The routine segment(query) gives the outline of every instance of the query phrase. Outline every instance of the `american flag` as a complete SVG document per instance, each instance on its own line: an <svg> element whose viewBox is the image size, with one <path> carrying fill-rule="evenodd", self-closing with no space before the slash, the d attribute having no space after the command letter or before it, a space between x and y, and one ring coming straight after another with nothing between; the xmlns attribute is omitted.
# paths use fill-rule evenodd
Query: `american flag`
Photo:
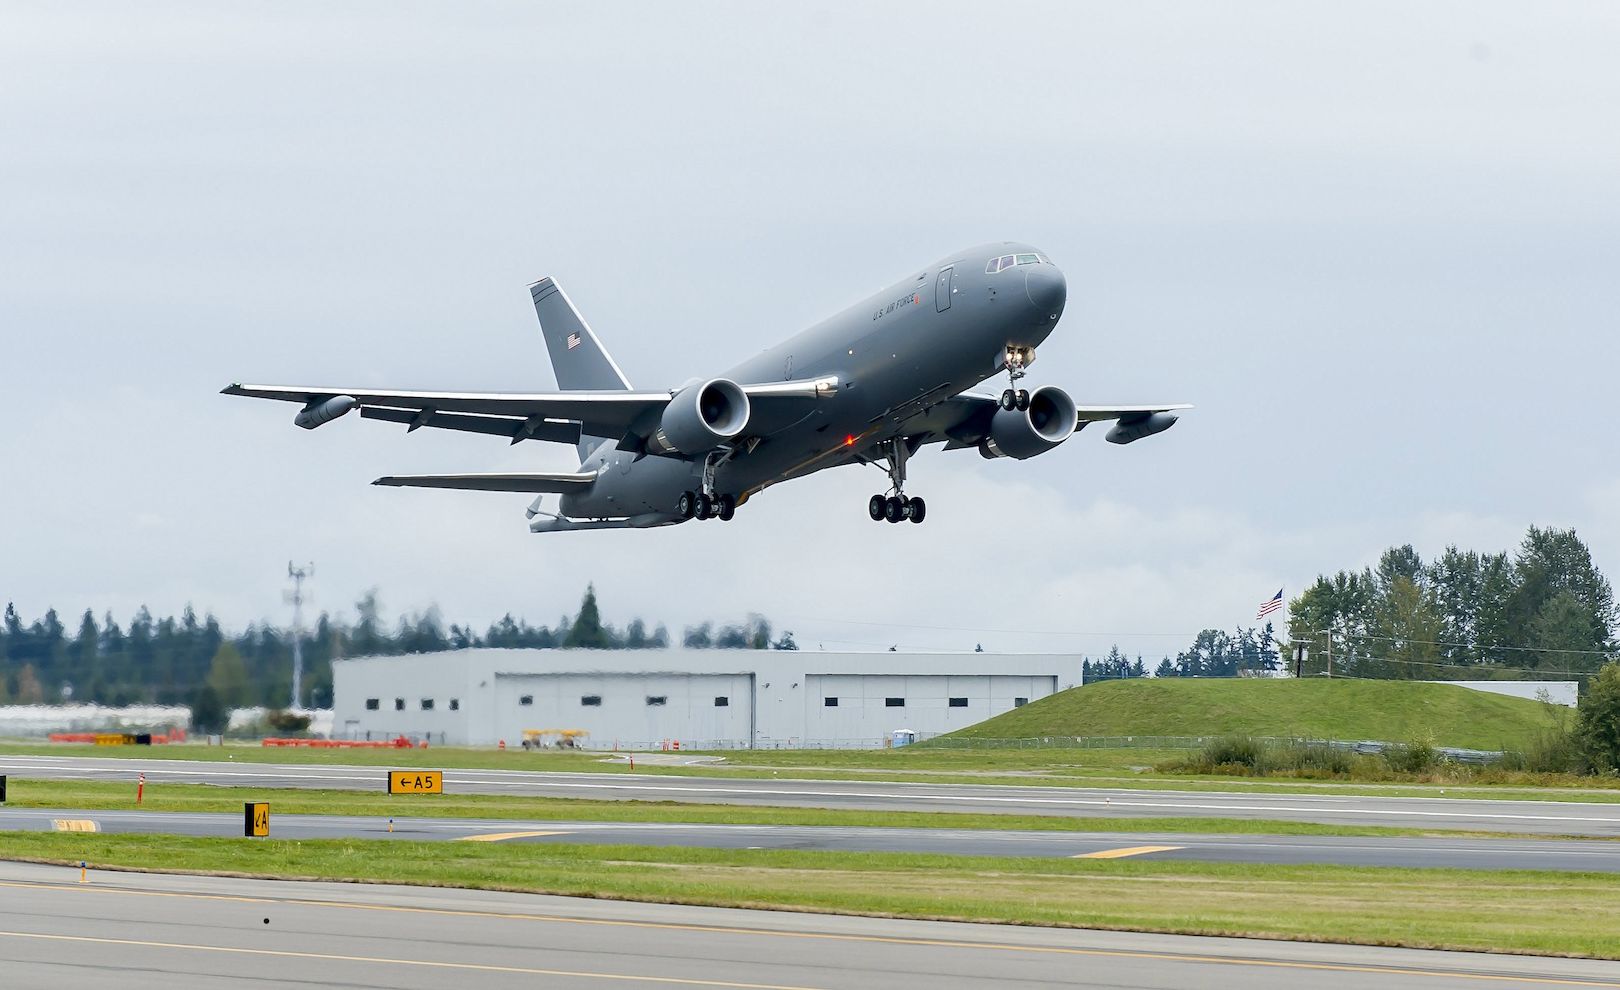
<svg viewBox="0 0 1620 990"><path fill-rule="evenodd" d="M1263 618L1271 613L1280 609L1283 605L1283 589L1279 588L1278 592L1272 597L1262 602L1257 613L1256 619Z"/></svg>
<svg viewBox="0 0 1620 990"><path fill-rule="evenodd" d="M566 340L567 348L569 349L573 349L580 345L581 341L580 335L577 332L569 334Z"/></svg>

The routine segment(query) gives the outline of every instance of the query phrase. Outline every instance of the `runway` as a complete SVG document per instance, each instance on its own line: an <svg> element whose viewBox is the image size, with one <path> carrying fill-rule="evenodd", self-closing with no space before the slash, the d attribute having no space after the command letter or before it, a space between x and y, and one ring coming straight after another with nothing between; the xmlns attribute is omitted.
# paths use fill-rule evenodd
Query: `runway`
<svg viewBox="0 0 1620 990"><path fill-rule="evenodd" d="M1082 817L1219 817L1401 827L1620 837L1620 803L1458 799L1321 794L1273 794L1049 786L730 778L690 776L500 770L446 770L445 785L449 792L617 800L646 800L901 811L937 811ZM132 781L138 771L154 784L166 781L243 787L381 790L384 768L91 757L0 756L0 772L16 778Z"/></svg>
<svg viewBox="0 0 1620 990"><path fill-rule="evenodd" d="M819 850L927 853L961 856L1167 859L1243 863L1294 864L1620 872L1620 843L1596 840L1534 840L1419 837L1254 836L1169 833L1119 833L757 825L737 825L399 817L390 825L388 819L332 815L276 815L272 806L272 836L293 839L340 838L404 841L414 840L618 844L735 849ZM242 815L58 809L0 809L0 830L52 830L56 821L92 821L100 832L241 837Z"/></svg>
<svg viewBox="0 0 1620 990"><path fill-rule="evenodd" d="M1293 990L1306 983L1318 990L1458 990L1462 988L1620 988L1620 965L1611 962L1268 941L877 919L660 905L442 889L94 872L86 885L68 868L0 863L0 967L5 985L50 990L123 990L136 985L182 990L246 985L267 990L365 986L428 990L458 983L486 988L715 987L737 990L890 990L899 985L943 990L1085 988Z"/></svg>

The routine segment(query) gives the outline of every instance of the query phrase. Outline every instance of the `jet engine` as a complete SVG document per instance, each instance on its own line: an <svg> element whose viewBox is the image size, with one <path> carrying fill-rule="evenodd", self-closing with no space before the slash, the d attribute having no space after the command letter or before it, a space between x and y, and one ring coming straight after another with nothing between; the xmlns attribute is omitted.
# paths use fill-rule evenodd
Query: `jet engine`
<svg viewBox="0 0 1620 990"><path fill-rule="evenodd" d="M1074 433L1077 425L1077 408L1071 397L1061 389L1049 386L1038 389L1032 393L1026 410L1007 410L998 408L991 421L990 434L980 445L980 452L986 458L1009 457L1017 459L1027 459L1057 447Z"/></svg>
<svg viewBox="0 0 1620 990"><path fill-rule="evenodd" d="M648 447L652 452L690 456L708 453L740 434L746 427L750 417L750 405L747 395L739 384L726 379L714 379L704 382L692 382L678 391L665 408L658 428L648 440Z"/></svg>

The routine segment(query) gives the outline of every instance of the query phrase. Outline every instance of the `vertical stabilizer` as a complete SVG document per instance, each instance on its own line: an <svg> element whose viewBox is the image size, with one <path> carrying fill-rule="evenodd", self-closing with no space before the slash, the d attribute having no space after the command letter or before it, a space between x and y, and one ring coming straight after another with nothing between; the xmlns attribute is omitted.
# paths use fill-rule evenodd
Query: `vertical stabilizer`
<svg viewBox="0 0 1620 990"><path fill-rule="evenodd" d="M552 278L546 277L532 284L530 290L558 386L563 391L599 390L615 391L631 389L627 379L563 290ZM618 439L581 435L578 447L581 460L603 442Z"/></svg>

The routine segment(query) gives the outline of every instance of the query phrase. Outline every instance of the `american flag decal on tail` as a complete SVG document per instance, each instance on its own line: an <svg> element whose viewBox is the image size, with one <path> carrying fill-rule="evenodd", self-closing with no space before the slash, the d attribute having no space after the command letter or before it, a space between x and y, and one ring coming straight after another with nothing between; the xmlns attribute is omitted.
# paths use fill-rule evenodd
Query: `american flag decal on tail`
<svg viewBox="0 0 1620 990"><path fill-rule="evenodd" d="M581 338L578 332L574 332L569 334L566 339L566 344L568 349L573 349L579 346L581 342Z"/></svg>

